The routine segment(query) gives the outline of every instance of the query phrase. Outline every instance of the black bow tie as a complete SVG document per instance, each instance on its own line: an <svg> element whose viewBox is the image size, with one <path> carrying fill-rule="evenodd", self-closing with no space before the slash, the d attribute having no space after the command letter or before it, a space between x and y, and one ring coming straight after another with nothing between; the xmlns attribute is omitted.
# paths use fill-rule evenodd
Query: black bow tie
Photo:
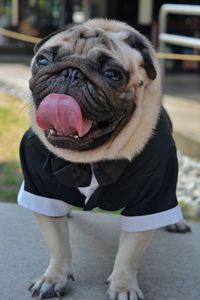
<svg viewBox="0 0 200 300"><path fill-rule="evenodd" d="M47 156L46 160L43 166L47 171L52 173L58 180L62 184L72 187L85 187L90 185L92 173L91 168L92 167L96 178L100 186L105 186L110 184L114 182L118 179L125 169L129 163L129 161L125 159L117 160L106 161L102 161L97 163L90 164L78 163L74 163L67 161L55 156L49 152Z"/></svg>

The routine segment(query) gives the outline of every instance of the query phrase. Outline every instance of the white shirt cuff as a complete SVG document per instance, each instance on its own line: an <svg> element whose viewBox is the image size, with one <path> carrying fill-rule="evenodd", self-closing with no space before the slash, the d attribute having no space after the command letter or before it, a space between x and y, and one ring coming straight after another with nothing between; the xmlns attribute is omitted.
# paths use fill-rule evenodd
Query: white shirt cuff
<svg viewBox="0 0 200 300"><path fill-rule="evenodd" d="M158 213L141 216L121 216L121 228L123 231L130 232L136 232L150 230L160 228L168 225L173 224L183 219L183 216L180 208L178 204L177 206L171 209L161 212Z"/></svg>
<svg viewBox="0 0 200 300"><path fill-rule="evenodd" d="M31 210L34 212L44 215L54 217L60 217L69 214L70 210L70 205L63 201L58 199L49 198L30 193L24 190L24 182L23 182L19 191L17 199L19 205L23 207Z"/></svg>

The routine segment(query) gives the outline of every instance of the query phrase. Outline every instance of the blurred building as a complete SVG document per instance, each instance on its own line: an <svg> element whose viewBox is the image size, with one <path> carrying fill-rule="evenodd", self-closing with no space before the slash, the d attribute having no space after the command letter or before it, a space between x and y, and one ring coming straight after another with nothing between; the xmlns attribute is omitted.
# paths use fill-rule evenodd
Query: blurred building
<svg viewBox="0 0 200 300"><path fill-rule="evenodd" d="M0 27L2 27L37 37L42 37L64 25L73 22L80 23L89 18L100 17L104 17L116 19L124 21L133 26L147 36L157 48L158 24L158 16L161 5L165 3L184 4L189 4L200 5L200 0L177 1L149 0L1 0L0 5ZM173 15L169 15L168 22L168 32L176 34L182 34L190 36L200 37L200 17ZM33 45L1 36L0 37L0 54L4 52L8 53L13 51L26 52L32 51ZM193 49L180 48L173 46L169 46L169 52L193 53ZM177 62L181 68L192 69L197 70L198 63L191 62L187 64Z"/></svg>

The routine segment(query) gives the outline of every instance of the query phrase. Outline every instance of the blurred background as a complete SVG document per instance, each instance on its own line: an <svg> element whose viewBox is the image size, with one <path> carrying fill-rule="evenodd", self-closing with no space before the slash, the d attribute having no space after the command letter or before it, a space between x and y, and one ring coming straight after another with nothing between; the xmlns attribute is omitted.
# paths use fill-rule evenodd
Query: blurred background
<svg viewBox="0 0 200 300"><path fill-rule="evenodd" d="M160 7L165 3L182 4L200 4L200 0L182 1L144 0L64 0L1 0L0 5L0 26L13 31L37 37L43 37L51 32L56 30L61 27L72 22L80 23L89 18L99 17L117 19L126 22L140 31L150 39L156 49L158 46L158 40L159 24L158 20ZM168 16L167 22L168 32L175 34L183 34L189 36L196 37L200 37L200 16L176 15L172 14ZM11 39L5 36L0 36L0 47L1 61L12 60L11 54L18 57L19 61L27 60L27 56L32 56L33 44L14 39ZM194 72L199 70L199 63L193 61L189 63L185 61L174 61L167 64L167 70L174 72L178 72L187 71ZM168 52L186 53L189 54L196 52L192 49L172 45L168 47Z"/></svg>
<svg viewBox="0 0 200 300"><path fill-rule="evenodd" d="M174 127L174 135L179 151L180 171L178 187L178 196L187 215L198 218L200 214L200 86L199 82L200 76L200 0L184 1L142 0L37 0L0 0L0 141L0 201L6 201L15 202L17 193L22 177L18 155L19 142L24 131L29 125L27 113L29 104L30 96L28 88L28 81L30 77L29 65L32 57L34 44L41 38L54 31L72 22L81 23L90 18L110 18L123 21L136 28L150 40L158 53L163 73L163 102L173 121ZM161 8L167 4L174 4L174 10L165 15L161 13ZM175 35L175 42L163 42L161 34ZM175 11L179 5L189 5L193 8L194 13L189 13L190 9L186 6L184 12L180 13ZM179 38L186 39L183 43L178 42ZM190 57L187 55L195 55Z"/></svg>

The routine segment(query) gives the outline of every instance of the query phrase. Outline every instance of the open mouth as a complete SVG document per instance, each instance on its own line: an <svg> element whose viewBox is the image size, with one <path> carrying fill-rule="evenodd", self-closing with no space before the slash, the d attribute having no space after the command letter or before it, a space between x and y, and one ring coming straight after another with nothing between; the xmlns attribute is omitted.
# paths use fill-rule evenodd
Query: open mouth
<svg viewBox="0 0 200 300"><path fill-rule="evenodd" d="M36 114L36 119L38 126L44 130L47 139L54 147L80 151L82 150L86 150L94 148L104 143L116 132L127 122L130 116L128 115L122 115L115 119L110 119L98 122L96 121L87 119L83 116L79 105L75 99L67 95L59 94L50 94L43 99L38 108Z"/></svg>
<svg viewBox="0 0 200 300"><path fill-rule="evenodd" d="M121 122L122 117L120 120L98 122L100 123L93 122L92 128L90 130L85 136L81 137L79 137L78 133L74 132L67 136L61 135L59 134L53 126L50 126L45 132L46 137L49 142L56 147L61 148L67 148L73 150L86 150L94 148L106 142L111 136Z"/></svg>

